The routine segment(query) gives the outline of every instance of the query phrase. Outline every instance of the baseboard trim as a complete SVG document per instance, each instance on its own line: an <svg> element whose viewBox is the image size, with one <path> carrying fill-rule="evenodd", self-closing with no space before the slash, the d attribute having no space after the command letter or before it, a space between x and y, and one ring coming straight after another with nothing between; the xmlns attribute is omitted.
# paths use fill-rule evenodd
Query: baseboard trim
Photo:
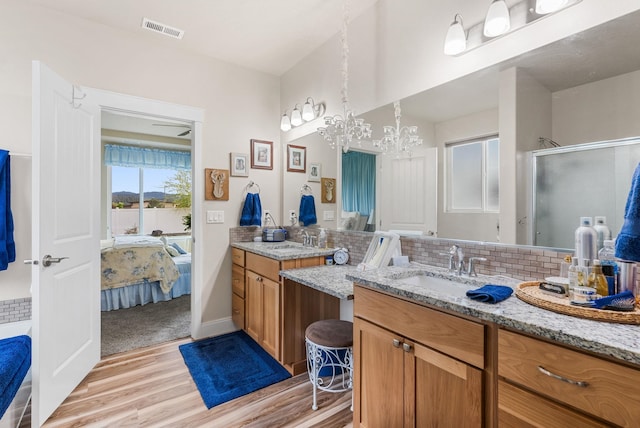
<svg viewBox="0 0 640 428"><path fill-rule="evenodd" d="M199 331L192 331L192 337L197 340L237 331L238 329L233 322L231 317L223 318L211 321L201 323L200 326Z"/></svg>

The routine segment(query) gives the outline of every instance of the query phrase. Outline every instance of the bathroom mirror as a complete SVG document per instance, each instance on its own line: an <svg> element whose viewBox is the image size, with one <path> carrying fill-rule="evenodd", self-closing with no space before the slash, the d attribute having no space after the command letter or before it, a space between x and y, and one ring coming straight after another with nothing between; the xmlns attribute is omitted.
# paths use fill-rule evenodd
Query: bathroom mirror
<svg viewBox="0 0 640 428"><path fill-rule="evenodd" d="M552 141L564 146L640 136L640 51L632 41L640 39L640 12L635 12L494 66L401 100L403 123L418 126L426 147L437 147L437 237L526 245L534 245L531 221L533 196L527 154L535 150L547 148ZM517 118L527 125L528 116L535 117L536 123L516 136L518 160L515 170L508 172L501 166L501 180L518 180L517 190L509 198L514 199L517 207L508 220L516 225L517 235L511 242L500 238L500 224L505 222L506 213L482 216L460 215L454 216L444 211L444 148L447 143L501 132L500 107L517 109ZM304 146L313 148L323 160L323 172L338 173L340 160L338 154L314 133L304 137ZM500 82L510 70L516 70L518 78L524 85L516 106L501 106ZM388 105L359 116L372 124L373 131L381 134L382 126L393 122L393 107ZM283 182L283 195L293 194L298 191L286 178ZM463 226L471 224L483 226L476 227L478 235ZM465 231L461 237L454 234L461 227ZM531 96L531 85L537 86L535 96ZM342 198L338 182L336 199ZM382 168L380 182L387 181ZM334 166L324 164L332 157ZM455 128L459 132L455 135L450 131Z"/></svg>

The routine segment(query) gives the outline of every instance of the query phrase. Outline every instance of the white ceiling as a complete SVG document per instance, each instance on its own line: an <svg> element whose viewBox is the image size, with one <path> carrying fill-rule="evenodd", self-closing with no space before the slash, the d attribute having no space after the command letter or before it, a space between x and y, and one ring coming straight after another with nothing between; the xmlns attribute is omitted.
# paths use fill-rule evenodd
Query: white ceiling
<svg viewBox="0 0 640 428"><path fill-rule="evenodd" d="M186 50L252 69L280 76L341 30L344 0L25 0L31 3L89 20L96 23L132 32L161 44ZM178 40L140 28L144 17L185 31L183 39ZM376 0L350 0L349 5L349 15L352 20L378 1Z"/></svg>

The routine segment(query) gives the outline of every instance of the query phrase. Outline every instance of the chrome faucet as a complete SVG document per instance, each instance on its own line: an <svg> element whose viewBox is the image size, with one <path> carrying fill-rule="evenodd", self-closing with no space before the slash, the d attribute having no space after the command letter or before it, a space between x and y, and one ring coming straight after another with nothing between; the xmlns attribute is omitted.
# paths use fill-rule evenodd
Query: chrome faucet
<svg viewBox="0 0 640 428"><path fill-rule="evenodd" d="M454 244L449 249L447 253L439 253L442 255L448 256L449 260L449 272L455 273L459 276L464 272L464 268L465 264L464 259L464 254L462 250L459 246Z"/></svg>
<svg viewBox="0 0 640 428"><path fill-rule="evenodd" d="M311 237L306 230L302 229L301 233L303 236L303 246L305 246L306 247L311 245Z"/></svg>
<svg viewBox="0 0 640 428"><path fill-rule="evenodd" d="M486 261L488 260L484 257L470 257L469 260L467 273L469 277L474 276L478 277L477 276L477 274L475 270L475 262Z"/></svg>

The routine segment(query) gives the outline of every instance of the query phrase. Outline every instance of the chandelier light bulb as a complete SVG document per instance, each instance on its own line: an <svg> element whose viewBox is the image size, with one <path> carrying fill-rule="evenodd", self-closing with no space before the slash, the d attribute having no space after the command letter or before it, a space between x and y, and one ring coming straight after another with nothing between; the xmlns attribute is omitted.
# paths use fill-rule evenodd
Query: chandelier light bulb
<svg viewBox="0 0 640 428"><path fill-rule="evenodd" d="M303 106L302 111L302 119L305 121L310 121L314 119L315 117L313 100L309 97Z"/></svg>
<svg viewBox="0 0 640 428"><path fill-rule="evenodd" d="M374 146L380 148L383 154L392 154L398 157L405 155L411 156L413 147L422 145L423 141L417 133L417 126L400 126L401 114L400 101L394 101L395 126L384 126L383 131L384 135L382 139L373 142Z"/></svg>
<svg viewBox="0 0 640 428"><path fill-rule="evenodd" d="M546 14L555 12L566 6L569 0L536 0L536 4L535 11L538 14Z"/></svg>
<svg viewBox="0 0 640 428"><path fill-rule="evenodd" d="M296 106L292 112L290 121L292 126L300 126L303 122L300 110L299 110L297 104Z"/></svg>
<svg viewBox="0 0 640 428"><path fill-rule="evenodd" d="M285 111L281 119L280 129L284 132L285 132L289 131L292 128L291 123L291 122L288 116Z"/></svg>
<svg viewBox="0 0 640 428"><path fill-rule="evenodd" d="M447 55L456 55L466 50L466 37L461 16L456 14L453 21L448 30L445 38L444 49L444 53Z"/></svg>
<svg viewBox="0 0 640 428"><path fill-rule="evenodd" d="M493 0L486 15L484 26L484 35L488 37L495 37L506 33L510 28L510 17L508 8L504 0Z"/></svg>

